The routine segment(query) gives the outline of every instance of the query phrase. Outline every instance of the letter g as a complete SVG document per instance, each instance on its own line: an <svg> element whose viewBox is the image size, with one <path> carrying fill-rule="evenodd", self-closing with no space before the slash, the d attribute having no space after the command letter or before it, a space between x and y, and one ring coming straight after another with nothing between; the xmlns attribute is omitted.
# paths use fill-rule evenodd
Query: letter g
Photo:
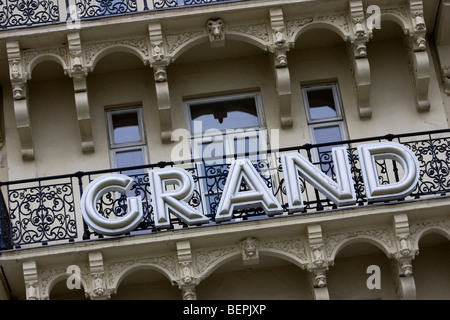
<svg viewBox="0 0 450 320"><path fill-rule="evenodd" d="M92 181L87 187L83 193L81 201L81 208L84 220L93 230L100 234L107 235L117 235L126 233L134 230L143 219L142 202L141 197L127 197L127 202L128 212L124 217L113 220L108 219L102 216L98 211L96 207L99 200L105 193L112 192L118 192L125 193L129 191L133 184L133 179L123 174L108 174L100 177Z"/></svg>

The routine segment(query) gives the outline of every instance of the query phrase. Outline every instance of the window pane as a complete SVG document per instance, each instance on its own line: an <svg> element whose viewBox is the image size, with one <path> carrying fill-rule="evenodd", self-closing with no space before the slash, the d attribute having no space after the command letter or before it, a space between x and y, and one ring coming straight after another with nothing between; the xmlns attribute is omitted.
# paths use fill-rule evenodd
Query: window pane
<svg viewBox="0 0 450 320"><path fill-rule="evenodd" d="M319 128L314 128L314 134L317 144L338 141L342 140L342 136L340 128L337 124L336 126L325 127ZM341 144L337 144L330 146L322 147L318 148L318 154L321 170L325 173L331 177L332 175L332 158L331 149L337 146L341 146Z"/></svg>
<svg viewBox="0 0 450 320"><path fill-rule="evenodd" d="M143 151L139 149L135 150L121 151L119 151L115 153L116 159L116 166L119 168L137 166L142 165L144 164L144 160ZM132 170L124 172L124 174L131 175L141 174L145 171L142 169L140 170Z"/></svg>
<svg viewBox="0 0 450 320"><path fill-rule="evenodd" d="M143 140L140 133L138 116L137 111L131 111L129 112L123 112L112 114L113 138L114 139L113 143L115 144L140 141Z"/></svg>
<svg viewBox="0 0 450 320"><path fill-rule="evenodd" d="M337 116L336 106L334 98L332 88L323 88L325 89L313 90L307 90L307 97L309 106L310 114L312 120L331 118L333 118Z"/></svg>
<svg viewBox="0 0 450 320"><path fill-rule="evenodd" d="M242 128L259 126L259 122L257 114L255 98L251 97L249 98L245 98L226 101L202 103L190 105L192 124L193 133L202 133L209 129L216 129L221 130Z"/></svg>

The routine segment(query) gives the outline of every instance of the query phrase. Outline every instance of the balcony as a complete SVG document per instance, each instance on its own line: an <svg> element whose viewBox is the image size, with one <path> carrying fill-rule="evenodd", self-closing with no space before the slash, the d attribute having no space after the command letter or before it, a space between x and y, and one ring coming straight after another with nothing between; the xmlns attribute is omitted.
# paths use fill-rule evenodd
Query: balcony
<svg viewBox="0 0 450 320"><path fill-rule="evenodd" d="M0 3L0 29L5 30L31 27L65 23L71 23L76 20L80 20L99 19L107 17L139 13L177 8L209 5L221 3L244 1L242 0L44 0L40 1L36 0L2 0Z"/></svg>
<svg viewBox="0 0 450 320"><path fill-rule="evenodd" d="M133 178L134 183L129 193L106 192L97 203L97 210L106 219L119 219L127 214L127 197L142 197L143 218L135 230L126 234L156 233L166 231L176 232L181 229L196 228L174 215L170 215L169 227L160 228L156 225L148 171L161 168L182 168L192 175L194 184L194 191L187 203L208 218L209 222L201 224L205 227L222 223L238 223L242 221L259 219L264 220L280 217L317 214L350 208L356 208L385 205L388 201L378 203L367 199L357 147L362 144L381 142L394 142L402 144L416 156L420 169L417 186L403 199L390 200L391 204L398 204L446 196L450 189L450 130L435 131L396 135L389 135L371 138L317 145L306 144L302 146L268 151L258 155L245 155L255 160L251 162L265 184L279 202L283 210L275 216L267 215L262 208L250 208L234 210L229 221L216 222L216 213L227 178L232 160L237 155L215 159L192 159L188 161L170 162L162 162L145 166L107 170L84 172L25 180L4 182L0 183L2 195L1 199L0 242L1 250L11 250L28 247L35 247L52 244L94 240L99 238L110 237L98 234L86 224L80 211L81 196L87 185L96 178L113 172L122 173ZM348 206L340 207L326 198L315 188L302 177L299 178L304 206L301 210L292 210L288 203L284 170L280 159L283 154L299 153L328 176L336 179L334 164L331 154L330 147L337 144L345 145L357 202ZM395 160L377 159L376 166L379 185L394 184L403 178L402 168ZM245 182L240 185L240 191L245 191L248 187Z"/></svg>

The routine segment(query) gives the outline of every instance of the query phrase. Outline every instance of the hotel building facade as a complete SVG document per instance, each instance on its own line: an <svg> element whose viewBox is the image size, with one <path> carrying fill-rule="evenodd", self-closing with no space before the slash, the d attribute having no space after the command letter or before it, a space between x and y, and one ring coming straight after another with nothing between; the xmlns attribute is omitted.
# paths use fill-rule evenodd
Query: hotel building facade
<svg viewBox="0 0 450 320"><path fill-rule="evenodd" d="M0 83L2 88L0 134L0 236L0 299L25 300L67 299L236 300L450 299L450 0L442 0L68 0L4 0L0 2Z"/></svg>

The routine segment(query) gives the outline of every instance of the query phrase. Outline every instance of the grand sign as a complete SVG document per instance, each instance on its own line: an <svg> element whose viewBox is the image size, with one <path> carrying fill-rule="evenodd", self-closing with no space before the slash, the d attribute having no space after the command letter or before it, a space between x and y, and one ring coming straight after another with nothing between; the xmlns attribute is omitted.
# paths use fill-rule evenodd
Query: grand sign
<svg viewBox="0 0 450 320"><path fill-rule="evenodd" d="M389 142L358 146L359 160L367 198L371 202L385 201L404 198L415 188L419 178L419 164L414 154L401 144ZM312 185L322 194L338 206L352 205L356 203L356 198L346 147L332 148L334 168L336 177L335 181L298 153L283 154L281 158L286 186L287 202L289 212L298 212L304 208L299 176ZM154 212L155 228L170 228L170 212L189 225L197 225L209 223L209 218L189 205L187 201L192 197L194 190L194 179L186 170L178 168L153 169L148 173ZM215 218L216 222L229 221L235 209L261 207L269 217L284 212L281 205L248 159L235 160L231 165ZM130 177L122 174L108 174L93 180L84 191L81 201L82 214L86 223L97 233L105 235L120 235L134 230L143 219L142 201L140 197L127 197L128 211L124 217L113 220L103 217L95 207L103 194L115 191L125 193L131 189L134 180ZM403 177L397 183L379 184L376 160L390 159L399 163L403 170ZM244 178L248 188L244 192L239 188ZM177 188L168 191L167 185L176 182Z"/></svg>

